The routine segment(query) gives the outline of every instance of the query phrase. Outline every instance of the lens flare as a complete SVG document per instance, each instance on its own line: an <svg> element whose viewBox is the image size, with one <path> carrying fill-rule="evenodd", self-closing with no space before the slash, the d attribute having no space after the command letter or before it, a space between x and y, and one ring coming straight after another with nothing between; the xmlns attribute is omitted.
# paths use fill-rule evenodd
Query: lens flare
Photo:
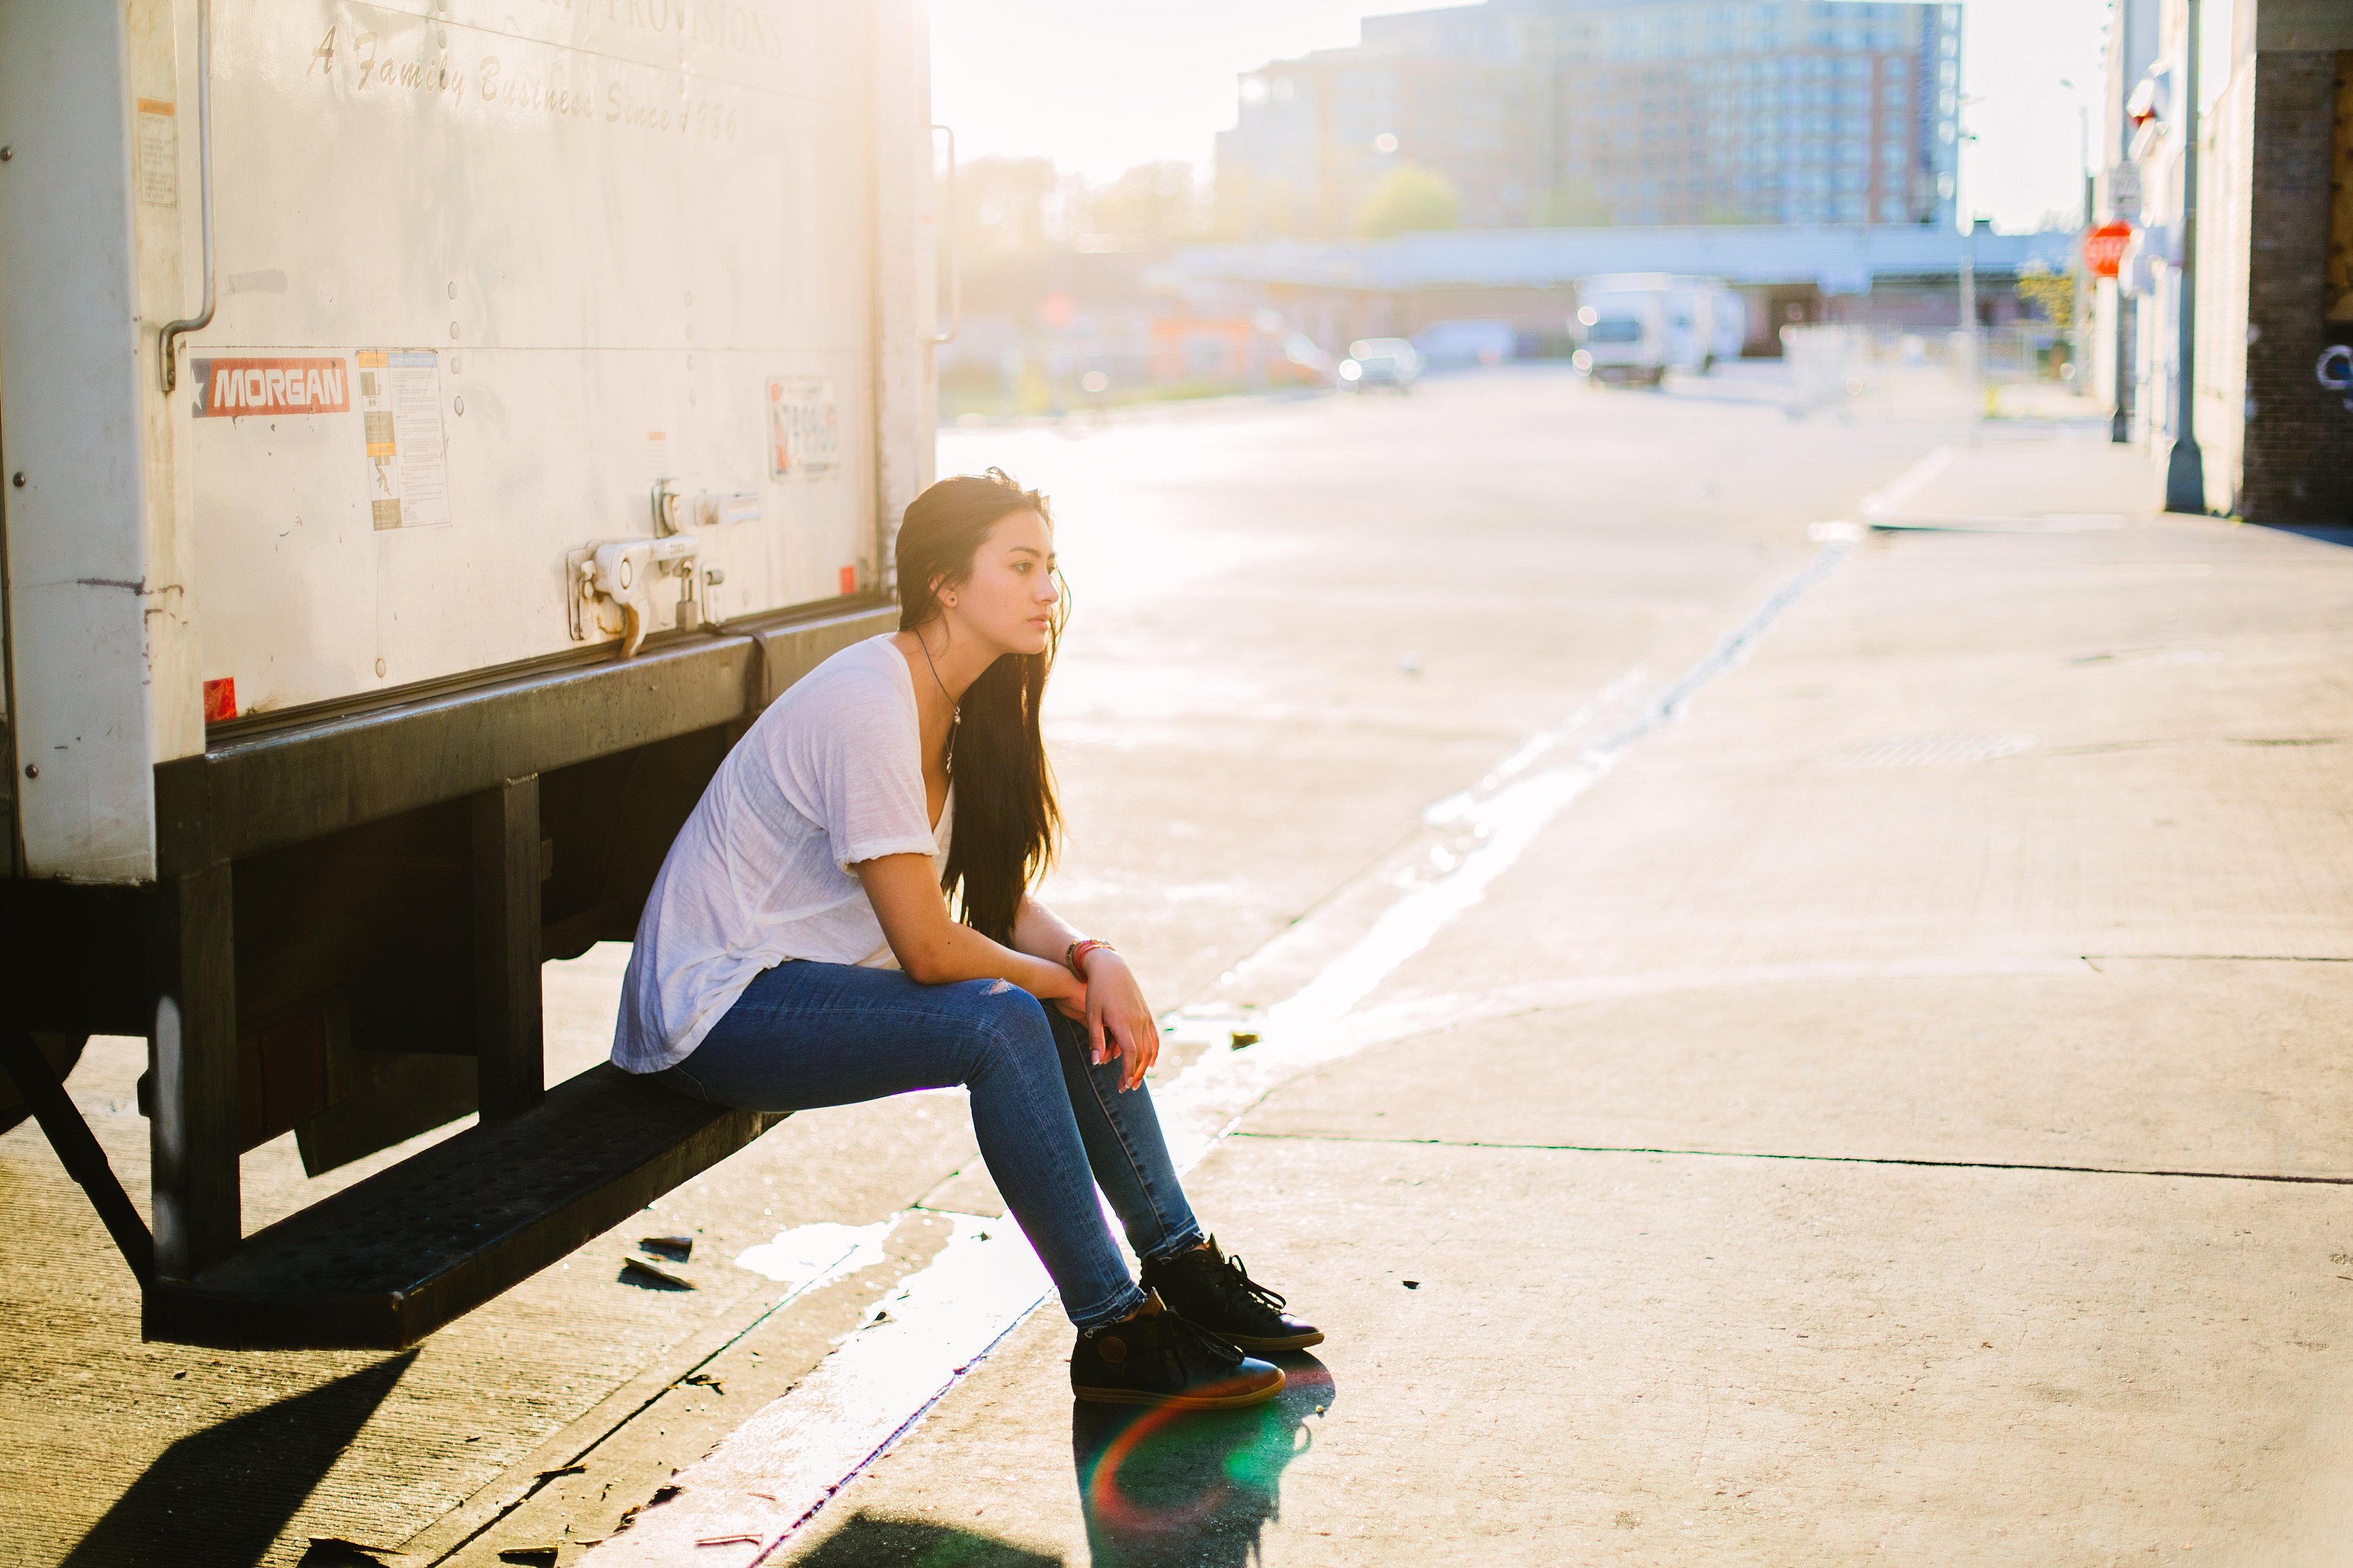
<svg viewBox="0 0 2353 1568"><path fill-rule="evenodd" d="M1312 1363L1285 1369L1289 1379L1282 1396L1262 1405L1228 1413L1158 1408L1125 1414L1092 1407L1092 1419L1118 1423L1081 1438L1078 1468L1082 1500L1092 1532L1113 1539L1181 1536L1214 1522L1229 1528L1240 1514L1258 1521L1273 1516L1282 1470L1313 1444L1305 1419L1331 1404L1334 1380L1323 1365Z"/></svg>

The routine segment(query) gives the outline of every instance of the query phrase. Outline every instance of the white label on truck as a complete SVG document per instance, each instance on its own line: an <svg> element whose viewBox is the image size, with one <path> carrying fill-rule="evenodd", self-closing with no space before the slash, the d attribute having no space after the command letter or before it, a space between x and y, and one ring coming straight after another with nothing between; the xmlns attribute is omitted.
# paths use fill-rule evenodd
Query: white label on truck
<svg viewBox="0 0 2353 1568"><path fill-rule="evenodd" d="M355 375L367 468L368 498L374 527L379 531L448 524L450 518L438 353L433 351L361 350L355 356Z"/></svg>
<svg viewBox="0 0 2353 1568"><path fill-rule="evenodd" d="M802 479L829 477L838 470L840 458L840 433L832 382L816 377L771 377L766 384L769 459L771 476L778 479Z"/></svg>
<svg viewBox="0 0 2353 1568"><path fill-rule="evenodd" d="M166 207L176 206L178 165L175 108L172 102L142 98L137 102L137 184L139 199L143 203Z"/></svg>

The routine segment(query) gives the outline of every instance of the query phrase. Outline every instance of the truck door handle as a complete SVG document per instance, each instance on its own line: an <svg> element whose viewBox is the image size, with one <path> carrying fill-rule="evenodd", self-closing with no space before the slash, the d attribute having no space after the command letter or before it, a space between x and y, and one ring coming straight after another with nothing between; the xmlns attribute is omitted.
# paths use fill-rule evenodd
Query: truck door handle
<svg viewBox="0 0 2353 1568"><path fill-rule="evenodd" d="M199 145L203 283L203 304L198 316L170 321L162 328L160 344L162 389L167 395L176 388L176 340L182 335L204 330L211 324L216 311L216 279L209 58L210 0L197 0L198 142Z"/></svg>

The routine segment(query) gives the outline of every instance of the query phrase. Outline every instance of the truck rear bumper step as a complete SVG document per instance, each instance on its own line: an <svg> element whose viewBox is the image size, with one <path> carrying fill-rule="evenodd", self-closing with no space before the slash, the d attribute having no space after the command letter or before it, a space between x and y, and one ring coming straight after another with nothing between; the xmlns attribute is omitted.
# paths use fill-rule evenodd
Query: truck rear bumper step
<svg viewBox="0 0 2353 1568"><path fill-rule="evenodd" d="M568 1080L513 1120L465 1131L244 1239L233 1255L189 1281L156 1280L145 1292L142 1329L146 1339L229 1349L404 1349L563 1257L655 1198L751 1142L784 1117L707 1105L605 1064Z"/></svg>

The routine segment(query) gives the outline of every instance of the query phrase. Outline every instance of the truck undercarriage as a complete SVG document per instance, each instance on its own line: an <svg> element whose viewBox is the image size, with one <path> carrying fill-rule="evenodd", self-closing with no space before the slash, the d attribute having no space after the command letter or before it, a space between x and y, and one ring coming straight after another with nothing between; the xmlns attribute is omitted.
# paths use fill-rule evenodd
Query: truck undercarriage
<svg viewBox="0 0 2353 1568"><path fill-rule="evenodd" d="M831 652L895 624L887 606L850 600L714 634L679 636L641 653L373 708L236 731L156 773L163 875L144 889L3 879L5 1067L142 1280L147 1337L238 1348L398 1348L484 1301L758 1135L778 1119L699 1104L604 1066L543 1090L538 964L629 936L661 858L727 747L769 700ZM140 1085L154 1141L154 1240L62 1093L36 1033L56 1040L104 1032L174 1037ZM480 1123L248 1237L240 1234L237 1159L243 1152L291 1131L313 1175L479 1110Z"/></svg>

